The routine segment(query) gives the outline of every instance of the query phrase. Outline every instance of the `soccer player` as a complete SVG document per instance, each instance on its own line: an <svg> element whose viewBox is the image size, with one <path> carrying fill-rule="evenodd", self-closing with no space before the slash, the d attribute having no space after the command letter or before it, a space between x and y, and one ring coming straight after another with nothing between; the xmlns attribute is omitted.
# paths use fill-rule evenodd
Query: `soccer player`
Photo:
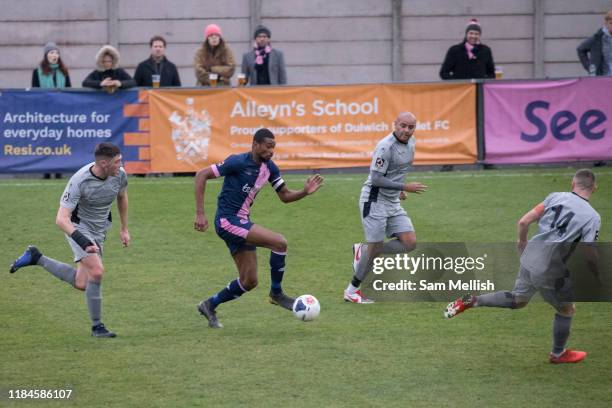
<svg viewBox="0 0 612 408"><path fill-rule="evenodd" d="M95 147L95 161L84 166L71 177L62 195L55 223L65 234L74 255L74 260L77 264L76 269L70 265L45 256L33 245L28 246L24 253L12 264L9 272L13 273L24 266L39 265L59 279L66 282L78 290L85 291L86 299L92 324L92 336L106 338L115 337L116 334L108 330L101 321L102 304L101 287L104 270L102 260L103 244L112 221L111 206L116 197L120 218L120 236L123 246L127 247L130 242L130 235L128 231L128 210L127 175L122 166L122 157L118 147L110 143L101 143Z"/></svg>
<svg viewBox="0 0 612 408"><path fill-rule="evenodd" d="M281 285L285 269L285 259L287 251L287 242L284 236L251 222L249 218L251 205L267 181L275 190L282 202L287 203L299 200L317 191L323 183L323 177L314 174L305 181L304 188L298 191L288 190L278 168L271 159L276 145L273 133L269 129L261 128L254 135L251 152L229 156L225 161L202 169L196 174L195 185L196 214L193 228L202 232L208 228L208 220L204 211L204 194L207 181L219 177L224 177L223 187L218 197L217 211L214 223L217 235L224 240L237 267L239 276L214 296L202 301L198 306L198 310L208 321L211 328L223 328L216 315L216 308L222 303L233 300L256 287L258 282L257 271L256 247L264 247L270 249L271 289L269 296L270 302L291 311L294 300L283 292Z"/></svg>
<svg viewBox="0 0 612 408"><path fill-rule="evenodd" d="M359 205L367 244L358 243L353 246L353 264L354 276L344 292L344 301L365 304L374 302L364 296L359 288L376 257L382 254L406 252L413 250L416 246L416 236L412 222L400 204L400 199L405 199L407 192L420 194L428 188L420 182L403 183L414 159L415 141L412 137L416 127L416 118L411 112L401 112L394 122L394 131L379 142L374 150L368 178L362 187ZM394 238L384 243L385 236Z"/></svg>
<svg viewBox="0 0 612 408"><path fill-rule="evenodd" d="M549 194L544 201L522 216L517 225L518 236L517 247L520 254L520 267L514 288L511 292L503 291L475 296L469 294L449 304L443 314L449 319L470 308L483 306L516 309L525 307L537 290L542 296L556 311L553 322L553 347L548 359L552 363L576 363L582 361L588 353L566 348L575 307L572 301L571 283L567 269L563 262L571 253L574 242L595 242L598 238L598 233L601 223L600 215L593 209L588 200L597 188L593 172L587 168L576 171L572 181L572 192L557 192ZM591 265L596 264L596 253L592 247L587 247L585 252L590 263L589 268L594 269ZM527 243L528 227L535 222L539 222L538 233Z"/></svg>

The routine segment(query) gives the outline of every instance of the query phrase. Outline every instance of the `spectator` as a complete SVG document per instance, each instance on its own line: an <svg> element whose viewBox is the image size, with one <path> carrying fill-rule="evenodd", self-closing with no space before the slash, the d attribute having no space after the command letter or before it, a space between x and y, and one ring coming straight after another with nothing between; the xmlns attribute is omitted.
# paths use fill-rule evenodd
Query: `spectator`
<svg viewBox="0 0 612 408"><path fill-rule="evenodd" d="M33 70L31 85L34 88L71 88L71 83L68 70L61 59L59 49L55 43L49 41L44 48L44 56L38 67Z"/></svg>
<svg viewBox="0 0 612 408"><path fill-rule="evenodd" d="M110 45L105 45L100 49L96 55L96 70L92 71L85 79L81 85L84 87L99 89L104 89L111 93L120 88L125 89L137 86L135 80L123 69L118 67L120 58L119 51Z"/></svg>
<svg viewBox="0 0 612 408"><path fill-rule="evenodd" d="M151 56L146 60L141 62L137 67L134 76L137 86L142 87L153 87L152 75L160 75L159 86L164 87L172 86L181 87L180 77L175 64L169 61L165 56L166 44L166 40L161 36L155 36L150 39Z"/></svg>
<svg viewBox="0 0 612 408"><path fill-rule="evenodd" d="M472 19L466 28L465 37L462 42L449 48L439 73L441 78L446 80L453 79L495 78L495 67L491 50L488 46L481 44L480 40L482 28L476 19Z"/></svg>
<svg viewBox="0 0 612 408"><path fill-rule="evenodd" d="M281 85L287 83L287 77L283 53L280 50L274 49L270 46L271 33L269 29L262 25L258 25L254 32L254 39L253 50L248 52L243 55L242 64L242 71L245 75L248 83L252 85Z"/></svg>
<svg viewBox="0 0 612 408"><path fill-rule="evenodd" d="M604 20L604 26L594 34L579 45L577 49L578 56L582 65L589 74L595 76L612 76L612 9L606 13Z"/></svg>
<svg viewBox="0 0 612 408"><path fill-rule="evenodd" d="M480 39L482 30L480 24L476 19L472 19L467 25L464 38L462 42L450 47L447 53L439 73L440 77L445 80L458 79L470 79L495 78L495 67L491 50L488 46L481 44ZM453 165L442 165L441 171L453 171Z"/></svg>
<svg viewBox="0 0 612 408"><path fill-rule="evenodd" d="M33 70L31 85L32 88L71 88L71 83L68 70L61 59L58 46L54 42L50 42L45 45L43 52L44 56L38 67ZM51 179L51 173L44 173L44 179ZM62 174L56 172L55 179L62 179Z"/></svg>
<svg viewBox="0 0 612 408"><path fill-rule="evenodd" d="M210 24L205 29L205 39L201 46L197 51L194 59L195 73L198 86L205 86L210 85L209 78L209 74L218 74L218 84L223 85L230 85L230 80L234 73L235 67L235 61L233 53L231 49L223 39L221 30L219 26L215 24Z"/></svg>

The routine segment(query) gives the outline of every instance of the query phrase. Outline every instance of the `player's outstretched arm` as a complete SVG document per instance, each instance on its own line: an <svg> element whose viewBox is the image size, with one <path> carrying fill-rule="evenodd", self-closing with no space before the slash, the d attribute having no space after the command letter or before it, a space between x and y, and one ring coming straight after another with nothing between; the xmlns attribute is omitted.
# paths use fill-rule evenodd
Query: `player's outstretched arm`
<svg viewBox="0 0 612 408"><path fill-rule="evenodd" d="M427 188L427 186L419 182L413 182L405 184L404 183L392 181L385 177L384 174L377 171L371 170L370 173L371 178L372 186L382 188L394 190L398 190L402 192L419 194L425 192ZM405 199L406 197L404 193L403 198L401 194L400 197L401 199Z"/></svg>
<svg viewBox="0 0 612 408"><path fill-rule="evenodd" d="M64 207L60 207L57 214L56 219L56 224L64 233L68 235L84 250L89 253L95 253L100 251L96 244L92 242L84 235L80 231L76 230L71 221L72 209Z"/></svg>
<svg viewBox="0 0 612 408"><path fill-rule="evenodd" d="M131 239L128 229L128 198L127 189L118 194L117 199L117 206L119 211L120 219L120 238L122 243L124 247L128 247L130 243Z"/></svg>
<svg viewBox="0 0 612 408"><path fill-rule="evenodd" d="M517 242L517 247L519 254L522 254L526 246L529 226L540 219L544 212L544 205L545 204L541 203L523 215L517 224L517 233L518 237Z"/></svg>
<svg viewBox="0 0 612 408"><path fill-rule="evenodd" d="M206 184L208 180L216 178L216 176L211 167L206 167L197 172L195 179L195 191L196 213L194 223L194 228L198 231L204 232L208 227L208 221L205 214L204 205Z"/></svg>
<svg viewBox="0 0 612 408"><path fill-rule="evenodd" d="M279 197L282 202L287 203L297 201L309 195L314 193L322 186L324 179L321 175L317 174L309 177L306 181L302 190L290 190L284 185L277 193Z"/></svg>

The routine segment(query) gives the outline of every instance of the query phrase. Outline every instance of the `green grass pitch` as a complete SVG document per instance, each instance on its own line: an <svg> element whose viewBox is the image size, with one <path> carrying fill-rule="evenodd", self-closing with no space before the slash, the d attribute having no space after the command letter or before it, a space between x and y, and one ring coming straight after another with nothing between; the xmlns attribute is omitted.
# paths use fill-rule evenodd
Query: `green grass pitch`
<svg viewBox="0 0 612 408"><path fill-rule="evenodd" d="M484 309L447 321L441 317L445 303L380 303L368 306L343 303L341 294L351 276L351 244L363 238L357 203L364 174L327 175L324 187L315 195L289 205L282 204L268 186L259 195L252 209L254 221L286 235L289 245L284 288L291 295L310 293L319 298L323 309L317 321L303 324L288 312L266 302L269 287L268 250L258 250L260 285L254 291L217 309L225 328L211 331L196 310L196 304L235 278L236 272L225 245L212 230L200 234L193 229L194 205L192 178L130 178L129 189L131 248L121 248L117 221L105 243L104 322L120 336L115 339L92 339L84 296L38 267L25 268L10 276L7 266L32 242L47 255L68 262L72 253L53 221L66 180L5 180L0 182L0 264L6 267L0 274L0 406L174 407L209 406L347 406L416 407L467 406L608 407L612 405L612 305L608 303L579 303L569 344L590 353L581 364L558 366L547 363L551 340L552 308L541 302L519 311ZM524 169L410 174L410 180L426 182L429 191L404 202L421 242L515 242L517 219L551 192L569 190L573 168L555 169ZM602 217L601 241L612 241L612 170L597 169L599 189L591 201ZM19 401L6 399L9 389L73 389L72 401ZM210 182L206 199L207 214L212 222L220 182ZM287 175L289 188L301 188L305 175Z"/></svg>

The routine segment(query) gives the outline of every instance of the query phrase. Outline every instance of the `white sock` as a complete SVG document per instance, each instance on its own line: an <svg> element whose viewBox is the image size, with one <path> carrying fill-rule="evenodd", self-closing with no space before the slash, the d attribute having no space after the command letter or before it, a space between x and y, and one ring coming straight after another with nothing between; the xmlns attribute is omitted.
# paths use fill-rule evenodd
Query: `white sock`
<svg viewBox="0 0 612 408"><path fill-rule="evenodd" d="M349 294L354 294L359 288L352 285L352 283L349 283L346 290Z"/></svg>
<svg viewBox="0 0 612 408"><path fill-rule="evenodd" d="M551 354L555 357L560 357L564 352L565 354L566 349L562 349L564 350L562 352L557 354L558 353L551 352Z"/></svg>

